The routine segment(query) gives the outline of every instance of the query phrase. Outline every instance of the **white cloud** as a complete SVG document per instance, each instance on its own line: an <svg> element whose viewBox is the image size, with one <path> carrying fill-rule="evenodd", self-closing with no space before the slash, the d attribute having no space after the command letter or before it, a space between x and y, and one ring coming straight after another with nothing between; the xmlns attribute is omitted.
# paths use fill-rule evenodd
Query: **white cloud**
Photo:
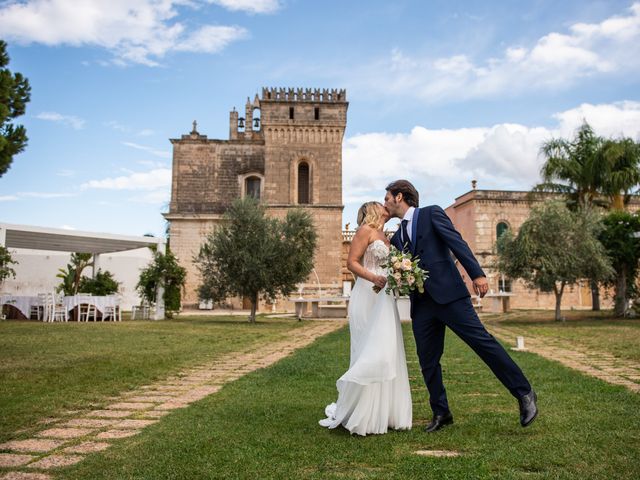
<svg viewBox="0 0 640 480"><path fill-rule="evenodd" d="M472 179L478 180L480 188L509 189L528 189L539 181L539 171L544 159L539 156L539 150L542 143L552 138L571 138L584 120L594 127L596 134L608 137L628 136L640 141L640 102L625 101L617 103L597 105L585 104L554 115L557 123L553 128L508 124L501 124L478 128L432 130L419 126L415 127L408 133L370 133L346 138L343 150L344 198L345 204L354 204L380 197L386 185L394 179L405 178L415 181L432 194L444 193L462 188L467 188Z"/></svg>
<svg viewBox="0 0 640 480"><path fill-rule="evenodd" d="M12 1L0 3L0 28L4 38L23 44L38 43L46 45L97 46L108 50L114 55L112 63L119 65L136 64L155 66L169 53L177 51L212 53L220 51L232 42L247 38L246 29L236 26L205 25L194 28L180 21L180 10L186 8L199 8L203 3L197 0L112 0L108 2L101 0L85 0L81 2L70 0L28 0L23 2ZM239 9L263 13L270 11L269 6L277 2L262 1L248 2L226 0L222 2L227 9Z"/></svg>
<svg viewBox="0 0 640 480"><path fill-rule="evenodd" d="M140 136L150 136L155 135L155 131L147 128L148 129L143 129L138 132L137 135Z"/></svg>
<svg viewBox="0 0 640 480"><path fill-rule="evenodd" d="M158 168L167 168L167 166L166 162L155 161L149 160L138 160L137 163L146 167L153 168L151 169ZM127 172L131 173L135 172L129 171ZM125 169L123 169L123 171L128 171Z"/></svg>
<svg viewBox="0 0 640 480"><path fill-rule="evenodd" d="M0 201L14 201L18 200L22 198L31 198L48 199L63 198L74 197L78 195L77 193L67 192L19 192L15 194L7 195L0 196Z"/></svg>
<svg viewBox="0 0 640 480"><path fill-rule="evenodd" d="M64 198L77 196L77 193L72 193L64 192L60 193L56 192L20 192L17 194L19 197L38 198L47 199L60 198Z"/></svg>
<svg viewBox="0 0 640 480"><path fill-rule="evenodd" d="M123 142L123 144L129 147L140 150L145 151L159 157L166 158L171 158L171 152L167 151L157 150L151 147L146 146L137 144L132 142Z"/></svg>
<svg viewBox="0 0 640 480"><path fill-rule="evenodd" d="M71 127L77 130L83 129L85 124L85 120L76 116L70 115L65 115L55 112L41 112L35 117L42 120L50 121L63 124Z"/></svg>
<svg viewBox="0 0 640 480"><path fill-rule="evenodd" d="M167 168L159 168L144 172L138 172L123 176L108 178L100 180L92 180L81 185L81 190L94 189L119 190L153 190L161 188L166 188L170 187L171 181L171 169Z"/></svg>
<svg viewBox="0 0 640 480"><path fill-rule="evenodd" d="M65 177L69 177L74 176L76 172L74 170L66 169L61 169L63 170L59 170L56 174L58 176Z"/></svg>
<svg viewBox="0 0 640 480"><path fill-rule="evenodd" d="M118 122L119 121L111 120L113 121L104 122L104 125L112 129L123 133L127 133L131 131L130 127L129 127Z"/></svg>
<svg viewBox="0 0 640 480"><path fill-rule="evenodd" d="M163 205L169 202L170 198L170 190L158 190L146 194L134 196L127 199L134 202L157 205Z"/></svg>
<svg viewBox="0 0 640 480"><path fill-rule="evenodd" d="M59 226L60 229L72 231L77 230L76 228L70 225L66 224Z"/></svg>
<svg viewBox="0 0 640 480"><path fill-rule="evenodd" d="M205 26L191 33L174 47L177 51L211 53L216 53L222 50L231 43L238 40L248 38L248 33L246 29L235 26Z"/></svg>
<svg viewBox="0 0 640 480"><path fill-rule="evenodd" d="M368 92L371 88L388 93L415 96L427 102L460 101L474 98L501 97L518 94L536 89L566 89L583 78L606 74L637 74L640 69L640 3L635 3L623 13L592 24L579 23L570 25L565 33L552 32L540 38L532 45L508 45L500 57L475 60L462 52L443 58L412 57L395 48L387 58L355 70L354 80L344 82L358 85Z"/></svg>
<svg viewBox="0 0 640 480"><path fill-rule="evenodd" d="M245 11L251 13L272 13L280 8L280 4L279 0L206 0L212 4L216 4L232 11Z"/></svg>

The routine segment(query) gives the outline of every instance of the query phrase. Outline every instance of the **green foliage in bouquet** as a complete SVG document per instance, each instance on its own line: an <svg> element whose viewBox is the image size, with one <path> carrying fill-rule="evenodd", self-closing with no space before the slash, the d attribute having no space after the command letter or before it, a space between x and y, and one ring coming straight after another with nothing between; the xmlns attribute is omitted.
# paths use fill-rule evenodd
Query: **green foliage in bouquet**
<svg viewBox="0 0 640 480"><path fill-rule="evenodd" d="M386 292L388 293L395 292L402 297L410 294L414 289L420 293L424 293L424 285L425 281L428 277L428 272L419 267L419 257L413 257L407 253L403 253L393 246L391 246L387 260L382 266L388 269Z"/></svg>

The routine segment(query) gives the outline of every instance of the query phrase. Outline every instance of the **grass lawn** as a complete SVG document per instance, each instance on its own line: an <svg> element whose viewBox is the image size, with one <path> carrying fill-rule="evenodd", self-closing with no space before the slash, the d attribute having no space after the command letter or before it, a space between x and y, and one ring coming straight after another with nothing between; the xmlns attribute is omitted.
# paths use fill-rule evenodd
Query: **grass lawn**
<svg viewBox="0 0 640 480"><path fill-rule="evenodd" d="M66 411L88 408L93 404L105 402L107 397L165 377L171 373L229 352L258 346L264 342L283 338L292 329L299 328L302 324L291 319L259 319L259 323L250 326L244 317L186 317L175 320L155 322L145 321L82 323L48 323L21 321L0 321L0 442L10 439L21 429L25 436L43 417L64 416Z"/></svg>
<svg viewBox="0 0 640 480"><path fill-rule="evenodd" d="M596 351L609 353L617 357L634 361L640 363L640 319L620 319L614 317L612 311L595 312L582 310L562 311L567 320L563 322L555 322L553 316L553 311L535 310L516 310L507 314L483 316L482 321L489 323L496 322L502 325L520 330L542 338L546 337L553 341L559 341L568 346L574 345Z"/></svg>
<svg viewBox="0 0 640 480"><path fill-rule="evenodd" d="M530 378L538 393L541 415L531 427L524 429L519 426L517 404L473 353L453 335L448 335L443 364L445 379L456 424L433 435L421 431L430 414L424 388L419 374L410 327L404 325L414 400L414 429L408 432L393 432L382 436L350 437L342 428L330 431L317 426L325 405L335 399L335 381L348 366L349 339L347 327L323 338L266 369L259 370L225 386L221 391L185 409L175 411L137 436L122 440L106 451L88 456L85 461L61 471L60 476L66 479L371 479L568 478L587 479L640 478L640 397L626 390L580 374L530 353L519 352L513 354ZM455 458L427 458L412 453L426 449L458 451L462 455Z"/></svg>

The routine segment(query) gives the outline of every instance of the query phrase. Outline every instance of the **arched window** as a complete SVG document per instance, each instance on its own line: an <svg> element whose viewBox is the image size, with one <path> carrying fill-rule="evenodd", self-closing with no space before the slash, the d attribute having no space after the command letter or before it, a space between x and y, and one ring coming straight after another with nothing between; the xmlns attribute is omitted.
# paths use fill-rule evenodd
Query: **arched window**
<svg viewBox="0 0 640 480"><path fill-rule="evenodd" d="M496 239L498 239L509 229L509 225L505 222L499 222L496 227Z"/></svg>
<svg viewBox="0 0 640 480"><path fill-rule="evenodd" d="M496 226L496 240L499 240L502 235L509 229L509 225L505 222L501 221Z"/></svg>
<svg viewBox="0 0 640 480"><path fill-rule="evenodd" d="M245 179L245 195L252 197L256 199L260 199L261 181L259 177L254 176L250 176Z"/></svg>
<svg viewBox="0 0 640 480"><path fill-rule="evenodd" d="M310 204L310 169L308 163L303 162L298 165L298 204Z"/></svg>

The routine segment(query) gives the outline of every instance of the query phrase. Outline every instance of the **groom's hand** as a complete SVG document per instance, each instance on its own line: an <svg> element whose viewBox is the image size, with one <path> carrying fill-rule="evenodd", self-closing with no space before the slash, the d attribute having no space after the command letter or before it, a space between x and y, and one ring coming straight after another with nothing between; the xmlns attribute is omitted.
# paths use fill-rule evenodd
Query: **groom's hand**
<svg viewBox="0 0 640 480"><path fill-rule="evenodd" d="M476 294L480 296L480 298L483 298L488 291L488 283L487 278L483 276L484 277L479 277L473 280L473 288Z"/></svg>

